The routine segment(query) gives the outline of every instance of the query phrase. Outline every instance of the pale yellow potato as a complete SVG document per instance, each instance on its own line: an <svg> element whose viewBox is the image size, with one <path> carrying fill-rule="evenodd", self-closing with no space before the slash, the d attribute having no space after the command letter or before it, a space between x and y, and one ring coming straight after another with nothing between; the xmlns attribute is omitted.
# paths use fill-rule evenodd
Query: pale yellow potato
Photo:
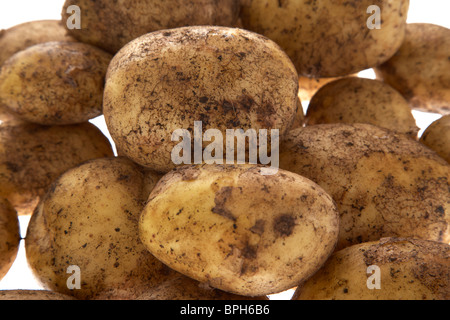
<svg viewBox="0 0 450 320"><path fill-rule="evenodd" d="M110 142L98 128L90 123L76 125L60 126L42 126L34 124L0 125L0 196L7 198L17 211L19 215L30 215L41 197L43 196L54 179L67 170L87 160L114 155Z"/></svg>
<svg viewBox="0 0 450 320"><path fill-rule="evenodd" d="M406 31L406 36L402 45L393 57L378 67L374 68L377 78L389 84L396 89L409 101L411 108L422 111L444 114L450 114L450 30L442 26L424 23L407 24Z"/></svg>
<svg viewBox="0 0 450 320"><path fill-rule="evenodd" d="M305 118L305 125L310 125L332 123L365 123L374 125L396 131L407 135L414 139L418 138L419 129L408 103L400 93L387 84L378 80L354 77L345 77L331 82L320 88L310 101Z"/></svg>
<svg viewBox="0 0 450 320"><path fill-rule="evenodd" d="M113 299L120 300L130 300L138 297L148 290L166 280L175 273L165 266L149 253L138 237L138 219L152 186L156 184L160 176L144 170L129 159L109 157L89 161L67 171L57 179L37 207L30 220L25 240L25 246L27 261L35 277L44 288L85 300ZM81 281L79 289L69 289L67 283L69 276L67 270L71 265L79 266Z"/></svg>
<svg viewBox="0 0 450 320"><path fill-rule="evenodd" d="M335 201L340 214L340 234L336 250L363 242L378 240L383 237L413 237L450 243L450 165L429 148L405 135L368 124L320 124L292 130L280 146L280 168L305 176L320 185Z"/></svg>
<svg viewBox="0 0 450 320"><path fill-rule="evenodd" d="M300 75L316 78L322 78L346 76L381 64L390 58L400 47L404 39L409 0L361 0L357 1L337 0L323 0L319 1L301 0L251 0L243 2L241 13L242 23L244 28L266 36L279 44L286 52L294 63ZM367 13L369 7L374 5L379 6L381 13L381 24L380 29L369 29L368 22L372 22L371 13Z"/></svg>
<svg viewBox="0 0 450 320"><path fill-rule="evenodd" d="M299 285L291 300L450 300L450 245L443 243L409 238L384 238L378 241L357 244L334 253L327 261L322 269L305 282Z"/></svg>
<svg viewBox="0 0 450 320"><path fill-rule="evenodd" d="M175 167L170 154L179 141L172 141L172 134L179 129L193 130L195 121L201 121L203 132L209 129L218 129L225 138L227 129L255 129L278 129L281 137L290 127L301 105L298 100L298 75L290 60L277 44L262 36L242 29L204 26L173 29L151 33L134 40L127 45L113 58L107 73L104 96L104 116L111 136L120 152L142 166L166 173Z"/></svg>
<svg viewBox="0 0 450 320"><path fill-rule="evenodd" d="M6 199L0 197L0 280L7 274L12 265L16 258L18 252L20 240L21 240L19 222L16 210L12 206Z"/></svg>
<svg viewBox="0 0 450 320"><path fill-rule="evenodd" d="M450 163L450 114L445 116L444 116L435 121L429 126L425 130L420 139L420 142L433 150L441 156L445 160Z"/></svg>
<svg viewBox="0 0 450 320"><path fill-rule="evenodd" d="M291 288L317 271L334 249L338 237L339 223L338 213L332 199L318 185L307 179L291 172L280 170L274 175L262 175L262 167L254 165L223 166L219 165L181 166L165 175L154 188L139 220L139 234L144 245L159 259L173 269L191 278L215 288L235 294L253 297L281 292Z"/></svg>
<svg viewBox="0 0 450 320"><path fill-rule="evenodd" d="M102 103L105 77L107 68L112 57L110 54L90 45L77 42L46 42L29 47L15 54L6 61L0 70L0 103L6 107L23 120L44 125L60 125L73 124L85 122L102 114Z"/></svg>
<svg viewBox="0 0 450 320"><path fill-rule="evenodd" d="M81 11L81 29L69 29L69 34L81 41L97 46L114 54L129 42L145 34L160 30L188 26L206 25L227 26L233 26L237 23L239 8L239 0L159 0L132 0L122 1L98 0L94 1L88 0L66 0L62 10L62 18L64 22L73 15L72 11L67 12L68 6L77 5Z"/></svg>
<svg viewBox="0 0 450 320"><path fill-rule="evenodd" d="M28 290L20 289L14 290L0 290L0 300L14 300L31 301L60 300L76 300L75 298L70 296L46 290Z"/></svg>

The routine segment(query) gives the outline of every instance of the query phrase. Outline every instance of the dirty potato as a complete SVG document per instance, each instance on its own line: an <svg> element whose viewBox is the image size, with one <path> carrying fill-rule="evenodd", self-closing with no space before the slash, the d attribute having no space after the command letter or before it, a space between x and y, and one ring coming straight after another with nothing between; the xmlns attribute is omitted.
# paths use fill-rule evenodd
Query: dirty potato
<svg viewBox="0 0 450 320"><path fill-rule="evenodd" d="M293 61L300 75L316 78L345 76L381 64L390 58L400 47L404 38L407 15L410 0L362 0L358 1L334 0L311 1L307 0L250 0L242 3L241 17L244 28L266 36L279 44L286 52ZM380 28L372 28L374 21L370 14L374 5L379 7L381 12L381 23Z"/></svg>
<svg viewBox="0 0 450 320"><path fill-rule="evenodd" d="M76 125L60 126L42 126L34 124L6 125L0 125L0 196L7 198L16 209L19 215L30 215L39 200L53 180L65 171L80 163L91 159L109 156L114 154L110 143L100 130L92 124L85 123Z"/></svg>
<svg viewBox="0 0 450 320"><path fill-rule="evenodd" d="M450 163L450 114L445 116L444 116L435 121L429 126L425 130L420 139L420 142L433 150L441 156L445 160Z"/></svg>
<svg viewBox="0 0 450 320"><path fill-rule="evenodd" d="M32 301L36 300L40 301L51 300L77 300L70 296L46 290L26 290L18 289L16 290L0 290L0 300L11 300Z"/></svg>
<svg viewBox="0 0 450 320"><path fill-rule="evenodd" d="M27 121L44 125L60 125L82 123L102 114L102 106L104 83L106 71L112 56L104 51L86 44L75 42L47 42L32 46L15 54L6 61L0 71L0 103L11 110L19 117Z"/></svg>
<svg viewBox="0 0 450 320"><path fill-rule="evenodd" d="M139 224L140 237L146 247L159 259L173 269L189 277L215 288L235 294L253 297L281 292L291 288L304 279L310 276L322 265L334 248L338 237L339 223L338 213L332 198L313 182L296 174L281 170L272 175L262 175L261 167L253 165L224 166L220 165L180 166L164 176L154 188L142 213Z"/></svg>
<svg viewBox="0 0 450 320"><path fill-rule="evenodd" d="M402 45L396 54L390 59L378 67L374 68L377 78L389 84L400 92L409 102L412 108L422 111L444 114L450 114L450 29L438 25L423 23L407 24L406 31L406 36Z"/></svg>
<svg viewBox="0 0 450 320"><path fill-rule="evenodd" d="M321 124L292 130L280 146L280 168L305 176L320 185L336 202L340 215L340 232L337 250L358 243L377 240L383 237L413 237L450 243L450 165L433 151L405 135L368 124Z"/></svg>
<svg viewBox="0 0 450 320"><path fill-rule="evenodd" d="M305 282L299 285L292 298L294 300L450 300L450 245L443 243L409 238L384 238L378 241L363 243L346 248L335 253L328 259L323 268Z"/></svg>
<svg viewBox="0 0 450 320"><path fill-rule="evenodd" d="M291 125L300 105L298 99L298 77L294 66L284 52L272 41L264 37L245 30L220 27L187 27L151 33L132 41L113 58L107 73L104 96L104 111L105 119L112 137L119 150L125 155L142 166L166 173L175 167L171 157L171 151L180 141L172 141L172 134L178 129L186 129L193 133L194 121L201 121L203 133L209 129L219 130L225 137L227 129L255 129L278 129L281 137Z"/></svg>
<svg viewBox="0 0 450 320"><path fill-rule="evenodd" d="M207 25L226 26L233 26L237 23L239 8L239 0L163 0L133 0L114 2L107 0L65 0L62 12L62 18L64 22L73 14L73 10L68 10L70 5L78 5L81 9L81 28L69 30L70 34L82 42L94 45L114 54L129 42L140 36L155 31L187 26Z"/></svg>
<svg viewBox="0 0 450 320"><path fill-rule="evenodd" d="M6 199L0 197L0 280L7 274L13 263L18 253L19 245L21 239L20 234L19 222L16 210L12 206Z"/></svg>
<svg viewBox="0 0 450 320"><path fill-rule="evenodd" d="M158 174L150 177L151 173L142 171L140 167L128 159L111 157L91 160L67 171L55 181L33 214L29 223L25 240L26 257L33 273L44 288L84 300L105 299L129 300L134 299L161 282L176 274L152 256L139 240L138 233L138 219L152 186L143 185L158 182ZM67 285L69 276L68 271L70 266L77 266L82 274L79 289L70 290Z"/></svg>
<svg viewBox="0 0 450 320"><path fill-rule="evenodd" d="M310 102L305 119L305 125L310 125L332 123L366 123L393 130L408 135L416 140L419 129L417 125L408 103L399 92L383 82L376 80L354 77L345 77L331 82L322 87L313 97Z"/></svg>

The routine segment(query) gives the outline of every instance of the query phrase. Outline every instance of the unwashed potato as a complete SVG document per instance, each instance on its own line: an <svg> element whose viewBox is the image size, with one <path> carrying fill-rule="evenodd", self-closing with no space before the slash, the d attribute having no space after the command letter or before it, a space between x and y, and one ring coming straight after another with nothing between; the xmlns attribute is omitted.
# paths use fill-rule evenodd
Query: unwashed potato
<svg viewBox="0 0 450 320"><path fill-rule="evenodd" d="M378 240L383 237L412 237L450 243L450 165L433 151L408 136L368 124L321 124L292 130L280 146L280 168L305 176L320 185L335 201L340 214L340 234L336 250L362 242Z"/></svg>
<svg viewBox="0 0 450 320"><path fill-rule="evenodd" d="M305 282L299 285L291 300L450 300L450 245L443 243L409 238L384 238L378 241L369 242L351 246L335 253L328 259L323 268Z"/></svg>
<svg viewBox="0 0 450 320"><path fill-rule="evenodd" d="M254 129L278 129L280 137L287 131L301 105L298 100L298 75L290 60L277 44L262 36L245 30L234 28L198 26L173 29L151 33L134 40L127 45L113 58L107 73L104 96L104 116L110 133L118 149L125 155L140 165L165 173L176 167L171 158L171 151L180 141L171 141L173 133L178 129L186 129L193 133L194 121L201 121L203 132L209 129L219 130L225 138L227 129Z"/></svg>
<svg viewBox="0 0 450 320"><path fill-rule="evenodd" d="M33 273L44 288L72 296L78 299L89 300L105 299L128 300L134 299L153 287L166 280L175 273L152 256L140 241L138 234L138 219L152 186L158 181L159 176L148 171L144 172L139 166L127 159L110 157L88 161L66 172L56 180L33 214L29 223L25 240L26 257ZM71 265L79 266L81 281L79 289L68 289L67 282L70 275L66 272Z"/></svg>
<svg viewBox="0 0 450 320"><path fill-rule="evenodd" d="M406 134L416 140L419 130L408 103L400 93L387 84L378 80L354 77L345 77L331 82L320 88L310 101L305 119L305 125L310 125L332 123L366 123L389 129Z"/></svg>
<svg viewBox="0 0 450 320"><path fill-rule="evenodd" d="M216 289L180 274L179 276L170 279L153 288L138 298L137 300L269 300L268 296L253 297L249 297L230 293Z"/></svg>
<svg viewBox="0 0 450 320"><path fill-rule="evenodd" d="M235 294L253 297L281 292L291 288L317 271L334 249L338 237L339 223L338 213L332 198L313 182L296 174L281 170L272 175L261 175L261 167L254 165L195 165L179 167L165 175L154 188L142 213L139 223L140 238L146 247L159 259L173 269L189 277L215 288Z"/></svg>
<svg viewBox="0 0 450 320"><path fill-rule="evenodd" d="M34 124L0 125L0 196L7 198L15 208L19 215L27 215L31 214L39 199L47 190L53 180L65 171L87 160L114 155L110 142L97 127L90 123L76 125L60 126L42 126Z"/></svg>
<svg viewBox="0 0 450 320"><path fill-rule="evenodd" d="M82 123L102 114L102 106L104 83L106 71L112 56L108 53L90 45L76 42L47 42L32 46L15 54L4 63L0 71L0 103L15 113L19 117L27 121L44 125L60 125Z"/></svg>
<svg viewBox="0 0 450 320"><path fill-rule="evenodd" d="M75 298L70 296L46 290L0 290L0 300L14 300L33 301L40 300L44 301L45 300L76 300Z"/></svg>
<svg viewBox="0 0 450 320"><path fill-rule="evenodd" d="M402 45L393 57L378 67L374 68L377 78L389 84L400 92L409 102L412 108L422 111L444 114L450 114L450 29L438 25L423 23L407 24L406 31L406 36Z"/></svg>
<svg viewBox="0 0 450 320"><path fill-rule="evenodd" d="M430 126L426 128L419 141L439 154L445 160L450 163L450 114L445 116L444 116L433 122Z"/></svg>
<svg viewBox="0 0 450 320"><path fill-rule="evenodd" d="M19 245L21 239L20 234L19 222L16 210L12 206L6 199L0 197L0 280L7 274L13 263L18 253Z"/></svg>
<svg viewBox="0 0 450 320"><path fill-rule="evenodd" d="M404 38L407 15L409 7L409 0L324 0L320 1L300 0L250 0L242 3L241 17L244 28L266 36L279 44L286 52L293 61L300 75L316 78L346 76L380 64L389 59L400 47ZM367 13L369 7L374 5L379 6L381 13L381 24L380 29L369 29L367 21L372 22L371 15Z"/></svg>
<svg viewBox="0 0 450 320"><path fill-rule="evenodd" d="M227 26L233 26L237 23L239 8L239 0L163 0L132 0L115 2L108 0L65 0L62 12L62 18L64 22L73 15L73 11L68 10L69 6L76 5L81 9L81 28L68 30L70 34L79 40L99 47L114 54L129 42L145 34L160 30L188 26L206 25Z"/></svg>

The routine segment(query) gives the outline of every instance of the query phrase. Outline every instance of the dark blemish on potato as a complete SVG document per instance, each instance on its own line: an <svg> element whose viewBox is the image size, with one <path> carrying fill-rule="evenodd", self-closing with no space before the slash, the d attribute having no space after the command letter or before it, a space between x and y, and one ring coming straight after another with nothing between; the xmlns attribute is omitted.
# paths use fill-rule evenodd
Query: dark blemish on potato
<svg viewBox="0 0 450 320"><path fill-rule="evenodd" d="M204 96L200 98L199 101L200 103L204 103L203 104L208 102L209 100L209 98L205 96Z"/></svg>
<svg viewBox="0 0 450 320"><path fill-rule="evenodd" d="M213 207L211 211L214 213L218 214L228 219L235 221L236 219L232 214L232 212L228 210L225 206L227 201L231 196L232 191L233 187L223 187L216 193L215 200L215 207Z"/></svg>
<svg viewBox="0 0 450 320"><path fill-rule="evenodd" d="M292 233L295 226L295 218L293 215L289 214L282 214L275 219L273 229L276 234L283 237L286 236L290 236Z"/></svg>
<svg viewBox="0 0 450 320"><path fill-rule="evenodd" d="M257 255L257 248L254 246L248 244L243 248L242 252L242 256L247 259L253 260L256 259Z"/></svg>
<svg viewBox="0 0 450 320"><path fill-rule="evenodd" d="M250 228L250 230L251 232L256 234L261 235L263 234L266 221L261 219L260 219L256 221L254 226Z"/></svg>
<svg viewBox="0 0 450 320"><path fill-rule="evenodd" d="M124 174L120 175L118 179L116 180L119 181L125 181L123 180L129 181L130 179L130 175L122 175Z"/></svg>
<svg viewBox="0 0 450 320"><path fill-rule="evenodd" d="M435 211L435 212L439 214L440 217L443 217L445 214L445 208L444 210L443 206L438 206Z"/></svg>
<svg viewBox="0 0 450 320"><path fill-rule="evenodd" d="M5 164L8 170L14 173L16 173L20 171L20 167L16 164L8 161L6 161Z"/></svg>

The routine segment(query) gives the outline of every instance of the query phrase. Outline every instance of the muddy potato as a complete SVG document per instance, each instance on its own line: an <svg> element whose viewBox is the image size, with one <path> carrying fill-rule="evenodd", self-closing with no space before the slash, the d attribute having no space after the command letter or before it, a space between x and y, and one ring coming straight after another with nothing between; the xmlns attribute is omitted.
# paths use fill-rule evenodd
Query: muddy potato
<svg viewBox="0 0 450 320"><path fill-rule="evenodd" d="M187 27L151 33L129 43L113 59L107 73L104 97L104 115L111 135L119 150L125 155L140 165L162 172L167 172L176 167L171 158L171 151L180 141L172 141L172 134L178 129L185 129L193 131L195 121L201 121L203 132L209 129L218 129L225 137L227 129L255 129L278 129L281 137L291 125L300 105L298 101L298 76L292 63L283 51L272 41L254 33L239 29L219 27Z"/></svg>
<svg viewBox="0 0 450 320"><path fill-rule="evenodd" d="M0 300L13 300L32 301L37 300L41 301L48 300L77 300L70 296L46 290L0 290Z"/></svg>
<svg viewBox="0 0 450 320"><path fill-rule="evenodd" d="M62 126L42 126L34 124L6 125L0 125L0 196L7 198L15 208L19 215L27 215L31 214L39 199L56 178L65 171L87 160L114 155L110 142L94 124L86 123L76 125Z"/></svg>
<svg viewBox="0 0 450 320"><path fill-rule="evenodd" d="M334 249L338 235L339 223L338 214L331 197L313 182L293 173L281 170L273 175L262 175L260 167L252 165L226 166L216 165L182 166L166 174L154 188L142 213L139 224L140 237L145 246L159 259L173 269L189 277L215 288L235 294L253 297L281 292L291 288L314 273L324 262Z"/></svg>
<svg viewBox="0 0 450 320"><path fill-rule="evenodd" d="M104 83L106 71L112 56L104 51L84 43L72 42L47 42L32 46L15 54L4 63L0 71L0 103L16 114L19 118L31 122L44 125L60 125L82 123L102 114L102 106Z"/></svg>
<svg viewBox="0 0 450 320"><path fill-rule="evenodd" d="M20 234L19 222L16 210L12 206L6 199L0 197L0 280L5 276L11 267L18 253L19 245L21 239Z"/></svg>
<svg viewBox="0 0 450 320"><path fill-rule="evenodd" d="M145 186L146 183L158 181L158 174L150 177L151 173L142 171L140 167L126 158L114 158L110 157L88 161L66 172L56 180L33 214L29 223L25 240L26 257L33 273L44 288L85 300L106 299L129 300L134 299L161 282L166 280L174 273L150 254L140 241L138 235L138 219L152 186ZM81 274L80 289L70 290L67 286L68 277L67 270L72 265L78 266Z"/></svg>
<svg viewBox="0 0 450 320"><path fill-rule="evenodd" d="M390 59L378 67L374 68L377 78L389 84L400 92L409 102L412 108L422 111L444 114L450 114L450 60L449 56L450 48L450 29L441 26L423 23L407 24L406 31L406 36L402 45L396 54Z"/></svg>
<svg viewBox="0 0 450 320"><path fill-rule="evenodd" d="M369 242L351 246L335 253L328 259L323 268L305 282L299 285L292 298L294 300L450 300L450 294L450 245L443 243L416 239L398 238L384 238L378 241Z"/></svg>
<svg viewBox="0 0 450 320"><path fill-rule="evenodd" d="M286 52L294 63L300 75L317 78L346 76L380 64L389 59L400 47L404 38L409 0L362 0L358 1L336 0L315 1L303 0L253 0L242 3L241 16L244 28L266 36L279 44ZM381 29L369 29L373 20L368 12L369 6L377 5L381 11Z"/></svg>
<svg viewBox="0 0 450 320"><path fill-rule="evenodd" d="M340 234L336 250L362 242L378 240L383 237L411 237L450 243L450 165L433 151L405 135L367 124L321 124L292 130L280 146L280 168L302 175L314 181L333 197L340 213Z"/></svg>
<svg viewBox="0 0 450 320"><path fill-rule="evenodd" d="M68 7L75 4L81 8L81 29L68 30L70 34L79 40L99 47L114 54L129 42L145 34L155 31L187 26L207 25L226 26L233 26L237 23L239 8L239 0L167 0L163 1L157 0L131 0L124 2L112 2L108 0L99 0L95 1L85 0L65 0L62 12L62 18L65 22L73 13Z"/></svg>
<svg viewBox="0 0 450 320"><path fill-rule="evenodd" d="M433 150L441 156L445 160L450 163L450 115L446 115L435 121L428 127L425 130L420 139L420 142Z"/></svg>
<svg viewBox="0 0 450 320"><path fill-rule="evenodd" d="M310 101L305 119L305 125L310 125L332 123L366 123L389 129L406 134L416 140L419 129L417 125L408 103L400 93L385 83L378 80L354 77L345 77L331 82L320 88Z"/></svg>

